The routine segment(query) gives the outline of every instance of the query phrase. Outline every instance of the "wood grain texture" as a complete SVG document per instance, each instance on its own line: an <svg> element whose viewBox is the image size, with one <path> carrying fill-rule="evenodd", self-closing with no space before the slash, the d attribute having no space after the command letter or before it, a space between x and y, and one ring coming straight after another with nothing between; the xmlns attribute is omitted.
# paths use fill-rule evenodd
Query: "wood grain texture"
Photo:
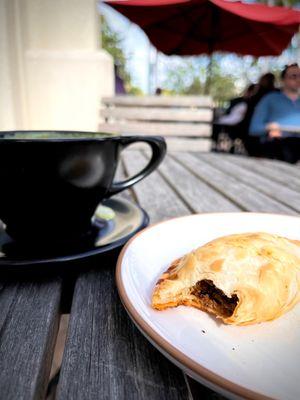
<svg viewBox="0 0 300 400"><path fill-rule="evenodd" d="M168 153L173 152L209 152L211 149L212 142L210 138L187 137L164 137L167 147ZM136 142L126 149L129 150L140 151L145 149L145 144L140 142Z"/></svg>
<svg viewBox="0 0 300 400"><path fill-rule="evenodd" d="M16 283L0 281L0 366L0 398L4 400L19 400L44 399L47 387L55 341L57 332L60 313L61 281L52 279L46 281Z"/></svg>
<svg viewBox="0 0 300 400"><path fill-rule="evenodd" d="M255 160L247 157L238 157L230 156L225 158L244 168L249 169L254 172L267 178L273 181L277 182L294 190L299 191L300 187L300 175L297 176L298 168L294 166L289 170L285 170L278 167L277 163L262 163L260 159Z"/></svg>
<svg viewBox="0 0 300 400"><path fill-rule="evenodd" d="M128 317L120 301L116 290L114 278L114 268L110 264L102 266L102 270L88 273L81 276L76 284L72 308L68 335L57 395L58 400L72 399L89 400L152 400L167 399L183 400L189 398L188 390L182 373L149 344L145 338L137 330Z"/></svg>
<svg viewBox="0 0 300 400"><path fill-rule="evenodd" d="M58 400L67 399L149 399L188 399L191 395L195 399L217 399L222 397L198 384L189 378L185 381L181 372L151 346L136 329L127 316L119 300L115 287L112 263L102 261L101 270L93 271L80 276L76 284L67 341L58 391ZM147 210L154 222L195 212L251 210L295 214L295 210L274 197L271 188L276 189L283 185L278 181L271 182L268 194L260 190L259 184L271 178L248 166L252 182L244 178L245 164L219 155L182 153L173 153L166 158L157 171L133 187L131 193L138 203ZM146 164L148 157L143 151L128 151L123 154L122 160L125 171L119 172L118 178L134 174ZM97 261L93 260L90 267L97 266ZM245 173L249 177L247 169Z"/></svg>
<svg viewBox="0 0 300 400"><path fill-rule="evenodd" d="M287 175L291 175L300 179L300 170L299 165L292 165L282 161L277 160L263 159L259 159L259 162L263 165L267 165L274 169L275 172L280 171L286 173Z"/></svg>
<svg viewBox="0 0 300 400"><path fill-rule="evenodd" d="M185 383L191 383L195 400L200 392L207 399L216 399L221 397L187 378L185 382L182 372L175 367L146 341L130 321L119 301L114 282L114 272L109 263L102 266L101 271L95 271L81 276L77 282L74 295L67 343L58 391L58 400L69 399L153 399L188 399L191 395ZM193 211L183 202L174 189L162 176L163 167L133 187L133 193L139 204L145 208L155 222L176 216L189 214ZM131 175L147 163L147 156L140 152L132 152L123 153L123 160L127 176ZM183 179L187 172L176 162L177 168L183 171ZM224 197L225 208L228 202ZM193 197L196 202L198 197Z"/></svg>
<svg viewBox="0 0 300 400"><path fill-rule="evenodd" d="M120 182L125 180L129 177L128 176L125 170L124 165L123 157L121 156L119 159L119 161L114 179L114 182ZM114 198L117 197L115 198L121 197L119 198L124 198L130 201L134 200L134 198L132 188L129 188L119 193L118 195L114 196ZM122 154L122 155L129 152L128 151L126 148Z"/></svg>
<svg viewBox="0 0 300 400"><path fill-rule="evenodd" d="M144 107L120 107L116 107L106 108L101 111L101 116L107 119L117 120L138 121L164 121L191 122L211 122L213 115L213 110L206 108L202 109L196 108L195 109L189 108L182 108L176 109L172 108Z"/></svg>
<svg viewBox="0 0 300 400"><path fill-rule="evenodd" d="M269 198L274 199L292 209L298 212L300 211L300 193L295 190L291 189L284 185L260 174L253 172L250 167L246 169L242 167L236 162L231 159L224 157L218 157L218 154L204 154L198 157L230 175L230 176L234 177L248 186L254 188L259 192L266 194ZM258 159L252 162L258 162Z"/></svg>
<svg viewBox="0 0 300 400"><path fill-rule="evenodd" d="M169 157L163 163L157 172L146 178L145 183L141 182L133 187L133 191L140 204L153 216L152 218L155 222L182 215L182 206L178 194L178 190L174 191L174 185L170 184L170 178L168 172L172 170L172 166L168 165L164 174L165 165L170 159ZM186 380L192 399L197 400L203 399L208 400L220 400L225 398L214 392L187 376ZM127 170L133 173L144 164L147 157L138 151L131 157L129 153L124 161ZM199 198L193 194L190 199L189 210L184 210L184 215L191 213L199 208ZM228 206L228 199L221 196L219 205L222 211L226 210ZM172 173L173 181L178 177L182 182L186 176L186 171L178 166L180 172L185 171L183 176ZM206 204L206 206L202 203L204 213L212 209L209 200ZM158 192L160 201L153 201L153 196L155 199ZM166 184L166 180L161 178L161 174L168 180L169 184ZM183 190L184 203L186 203L186 198ZM187 180L191 179L191 174L188 174ZM197 180L196 187L201 184ZM233 203L232 208L238 209ZM203 188L207 190L207 184ZM186 181L184 185L189 185ZM189 191L193 190L190 186ZM201 198L203 197L203 193L201 193ZM177 155L179 153L173 153Z"/></svg>
<svg viewBox="0 0 300 400"><path fill-rule="evenodd" d="M206 152L210 151L212 143L211 139L209 138L178 138L166 137L165 140L167 144L168 153L169 152L180 152L184 151L195 152Z"/></svg>
<svg viewBox="0 0 300 400"><path fill-rule="evenodd" d="M180 198L187 203L190 208L194 213L207 212L217 212L221 210L229 212L239 211L239 208L223 195L215 190L202 180L197 177L173 159L167 156L165 160L161 165L160 170L163 176L169 183Z"/></svg>
<svg viewBox="0 0 300 400"><path fill-rule="evenodd" d="M206 107L210 108L213 107L213 99L209 96L131 96L128 95L124 96L105 97L102 99L102 103L110 106L114 105L118 105L136 107L147 106L151 107L155 106L178 107Z"/></svg>
<svg viewBox="0 0 300 400"><path fill-rule="evenodd" d="M185 153L183 154L177 154L173 156L184 165L194 174L206 182L230 201L235 204L241 209L245 211L258 212L272 212L295 215L295 211L252 187L245 184L235 177L232 177L228 170L223 167L223 156L218 159L205 155L195 156ZM212 158L211 164L206 161ZM215 167L219 165L219 169ZM221 206L218 210L222 210Z"/></svg>
<svg viewBox="0 0 300 400"><path fill-rule="evenodd" d="M133 187L133 191L138 203L142 205L149 214L151 223L156 223L171 218L187 215L191 213L191 211L186 204L178 196L160 174L159 169L137 184ZM132 175L143 167L147 161L147 157L139 152L124 153L123 159L126 171L127 171L128 175Z"/></svg>
<svg viewBox="0 0 300 400"><path fill-rule="evenodd" d="M138 135L142 136L149 135L157 135L177 137L202 137L207 138L211 136L211 125L207 123L173 123L165 122L167 123L159 122L145 122L123 121L124 122L99 123L97 130L100 132L116 133L122 135Z"/></svg>
<svg viewBox="0 0 300 400"><path fill-rule="evenodd" d="M144 339L131 322L119 300L114 282L114 270L110 261L105 271L92 272L89 277L83 275L79 278L74 295L71 323L69 327L69 335L65 353L63 369L60 379L58 398L85 399L158 399L162 398L175 399L188 399L188 391L183 373L155 350L149 342ZM123 180L127 175L123 167L123 160L119 166L116 176L116 180ZM146 162L145 156L140 155L140 160L133 168L140 169ZM118 195L132 200L132 192L127 190ZM125 151L123 155L133 159L130 155L137 157L139 153Z"/></svg>

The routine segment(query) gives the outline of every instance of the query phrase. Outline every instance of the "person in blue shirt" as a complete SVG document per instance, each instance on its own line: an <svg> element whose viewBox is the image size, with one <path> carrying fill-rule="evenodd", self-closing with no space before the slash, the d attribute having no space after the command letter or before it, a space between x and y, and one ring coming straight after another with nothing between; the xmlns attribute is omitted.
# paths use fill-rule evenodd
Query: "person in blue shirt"
<svg viewBox="0 0 300 400"><path fill-rule="evenodd" d="M296 163L300 158L300 99L299 95L300 85L300 68L296 63L285 67L281 74L282 83L282 87L281 91L271 92L262 98L256 107L250 124L249 133L253 136L259 137L262 146L267 156L292 163Z"/></svg>

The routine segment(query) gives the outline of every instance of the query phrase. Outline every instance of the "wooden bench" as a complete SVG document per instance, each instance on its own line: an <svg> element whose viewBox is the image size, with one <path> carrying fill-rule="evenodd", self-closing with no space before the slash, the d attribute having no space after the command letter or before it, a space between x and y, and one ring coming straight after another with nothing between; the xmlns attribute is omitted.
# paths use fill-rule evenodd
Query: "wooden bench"
<svg viewBox="0 0 300 400"><path fill-rule="evenodd" d="M171 150L208 151L210 147L211 128L213 115L213 104L212 99L208 96L149 96L141 97L124 95L106 98L102 98L102 107L100 112L102 121L99 125L98 130L124 135L128 134L133 135L162 135L167 139L168 146Z"/></svg>

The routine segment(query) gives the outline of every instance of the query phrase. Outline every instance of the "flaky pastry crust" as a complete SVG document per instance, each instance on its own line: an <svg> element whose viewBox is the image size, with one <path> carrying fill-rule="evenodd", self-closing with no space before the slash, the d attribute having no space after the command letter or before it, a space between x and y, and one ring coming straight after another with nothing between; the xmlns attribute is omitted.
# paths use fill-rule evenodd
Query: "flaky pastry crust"
<svg viewBox="0 0 300 400"><path fill-rule="evenodd" d="M246 325L275 319L292 308L300 300L300 243L283 237L266 233L247 233L227 236L216 239L174 261L158 281L153 292L152 305L155 309L160 310L181 305L192 306L213 314L227 324Z"/></svg>

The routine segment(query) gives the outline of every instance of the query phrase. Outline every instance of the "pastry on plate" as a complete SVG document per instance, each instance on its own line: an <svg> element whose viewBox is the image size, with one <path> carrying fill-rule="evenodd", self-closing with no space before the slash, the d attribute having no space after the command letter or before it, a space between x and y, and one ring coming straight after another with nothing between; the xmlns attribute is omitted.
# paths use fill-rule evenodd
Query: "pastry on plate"
<svg viewBox="0 0 300 400"><path fill-rule="evenodd" d="M227 236L216 239L174 261L160 278L155 287L152 299L152 305L155 309L160 310L180 305L193 306L221 318L224 323L239 325L252 324L275 319L292 308L300 300L300 242L275 235L266 233L247 233Z"/></svg>

